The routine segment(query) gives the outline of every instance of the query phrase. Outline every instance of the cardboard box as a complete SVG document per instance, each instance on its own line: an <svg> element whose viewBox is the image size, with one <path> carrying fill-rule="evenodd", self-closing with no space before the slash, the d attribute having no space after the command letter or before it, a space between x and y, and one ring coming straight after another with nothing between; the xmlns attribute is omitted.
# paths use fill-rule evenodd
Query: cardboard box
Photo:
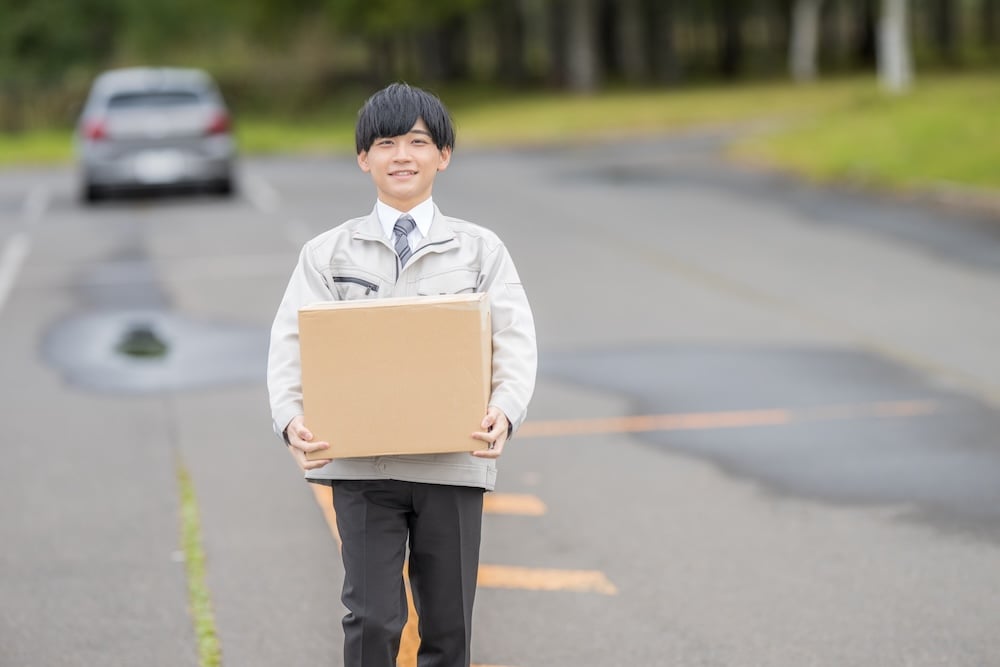
<svg viewBox="0 0 1000 667"><path fill-rule="evenodd" d="M483 449L485 445L469 435L479 430L491 390L492 364L492 334L487 294L470 294L328 302L299 310L300 348L305 423L316 440L330 442L331 448L309 454L311 459L403 454L459 452Z"/></svg>

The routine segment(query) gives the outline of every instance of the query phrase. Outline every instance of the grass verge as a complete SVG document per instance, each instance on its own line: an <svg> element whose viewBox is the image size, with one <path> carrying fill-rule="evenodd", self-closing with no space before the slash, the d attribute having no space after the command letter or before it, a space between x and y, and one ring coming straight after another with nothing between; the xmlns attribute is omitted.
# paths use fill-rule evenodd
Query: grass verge
<svg viewBox="0 0 1000 667"><path fill-rule="evenodd" d="M871 91L858 90L843 104L813 116L802 118L790 127L741 142L732 151L736 157L789 169L822 181L839 181L899 188L960 185L988 189L1000 189L1000 78L993 76L966 76L961 77L921 79L909 95L894 97Z"/></svg>
<svg viewBox="0 0 1000 667"><path fill-rule="evenodd" d="M196 637L200 667L221 667L221 649L217 634L210 596L205 579L205 555L202 545L199 513L193 485L189 474L182 461L177 462L177 475L181 501L181 540L188 580L189 601Z"/></svg>
<svg viewBox="0 0 1000 667"><path fill-rule="evenodd" d="M1000 136L996 120L1000 115L1000 76L988 75L920 76L911 94L894 98L880 92L873 77L828 80L805 86L778 83L675 90L608 92L593 96L459 91L442 96L453 108L461 146L526 146L590 142L613 139L634 141L644 136L697 126L762 123L774 129L737 144L732 151L738 159L789 169L817 179L849 181L888 187L916 187L945 183L993 189L1000 188ZM294 153L352 153L354 112L342 103L309 118L284 119L243 116L236 123L241 149L245 154ZM48 130L11 137L0 135L0 165L70 160L71 152L70 133Z"/></svg>

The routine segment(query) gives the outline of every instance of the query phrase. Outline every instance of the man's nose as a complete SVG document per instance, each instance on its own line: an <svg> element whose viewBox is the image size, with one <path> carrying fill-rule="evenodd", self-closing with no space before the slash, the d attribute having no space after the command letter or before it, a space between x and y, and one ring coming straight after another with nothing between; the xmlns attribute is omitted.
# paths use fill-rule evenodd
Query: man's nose
<svg viewBox="0 0 1000 667"><path fill-rule="evenodd" d="M408 159L409 155L408 151L408 147L405 142L398 142L395 146L395 150L393 156L394 160L404 160Z"/></svg>

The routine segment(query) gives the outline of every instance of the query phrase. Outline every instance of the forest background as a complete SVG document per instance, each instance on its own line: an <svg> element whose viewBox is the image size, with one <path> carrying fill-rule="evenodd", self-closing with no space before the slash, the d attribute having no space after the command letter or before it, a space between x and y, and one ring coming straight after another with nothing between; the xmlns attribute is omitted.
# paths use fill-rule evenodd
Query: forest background
<svg viewBox="0 0 1000 667"><path fill-rule="evenodd" d="M67 158L66 131L72 127L94 75L108 68L135 65L197 66L212 72L233 110L247 151L350 150L350 127L361 100L389 80L404 80L436 90L455 112L470 143L534 143L565 140L591 133L653 132L688 125L769 119L783 130L743 145L746 153L788 164L827 161L832 165L798 165L815 174L897 182L950 182L1000 188L1000 13L1000 0L435 0L151 0L0 0L0 162ZM889 175L879 161L896 162L906 172L915 162L934 163L947 151L977 153L963 164L914 175ZM846 140L868 134L867 157L838 157ZM929 141L929 157L923 158L918 144Z"/></svg>

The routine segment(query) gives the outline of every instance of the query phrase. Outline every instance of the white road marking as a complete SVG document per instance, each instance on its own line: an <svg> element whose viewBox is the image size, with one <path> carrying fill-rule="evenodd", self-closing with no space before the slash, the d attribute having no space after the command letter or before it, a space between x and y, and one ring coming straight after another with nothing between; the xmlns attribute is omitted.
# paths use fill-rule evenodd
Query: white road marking
<svg viewBox="0 0 1000 667"><path fill-rule="evenodd" d="M278 213L282 205L281 197L278 191L261 176L247 172L243 178L243 191L247 199L253 207L263 213L271 215ZM315 235L310 230L309 226L301 220L290 218L285 221L284 233L286 237L294 247L300 247Z"/></svg>
<svg viewBox="0 0 1000 667"><path fill-rule="evenodd" d="M28 224L33 224L41 219L48 207L50 200L50 191L45 185L38 185L30 189L22 205L21 216L23 221Z"/></svg>
<svg viewBox="0 0 1000 667"><path fill-rule="evenodd" d="M306 223L297 219L289 219L285 226L286 236L294 247L301 247L315 235L310 229Z"/></svg>
<svg viewBox="0 0 1000 667"><path fill-rule="evenodd" d="M30 239L26 232L18 232L9 238L0 255L0 310L1 312L13 287L24 261L30 250Z"/></svg>
<svg viewBox="0 0 1000 667"><path fill-rule="evenodd" d="M242 179L243 183L242 191L252 206L264 213L271 214L276 213L281 205L281 197L277 190L261 177L251 173L246 173Z"/></svg>
<svg viewBox="0 0 1000 667"><path fill-rule="evenodd" d="M31 249L31 239L27 232L22 230L15 233L8 239L0 254L0 310L1 312L13 288L25 260ZM41 219L48 207L50 200L50 189L44 185L36 185L30 189L25 197L21 210L21 219L24 227L29 227Z"/></svg>

